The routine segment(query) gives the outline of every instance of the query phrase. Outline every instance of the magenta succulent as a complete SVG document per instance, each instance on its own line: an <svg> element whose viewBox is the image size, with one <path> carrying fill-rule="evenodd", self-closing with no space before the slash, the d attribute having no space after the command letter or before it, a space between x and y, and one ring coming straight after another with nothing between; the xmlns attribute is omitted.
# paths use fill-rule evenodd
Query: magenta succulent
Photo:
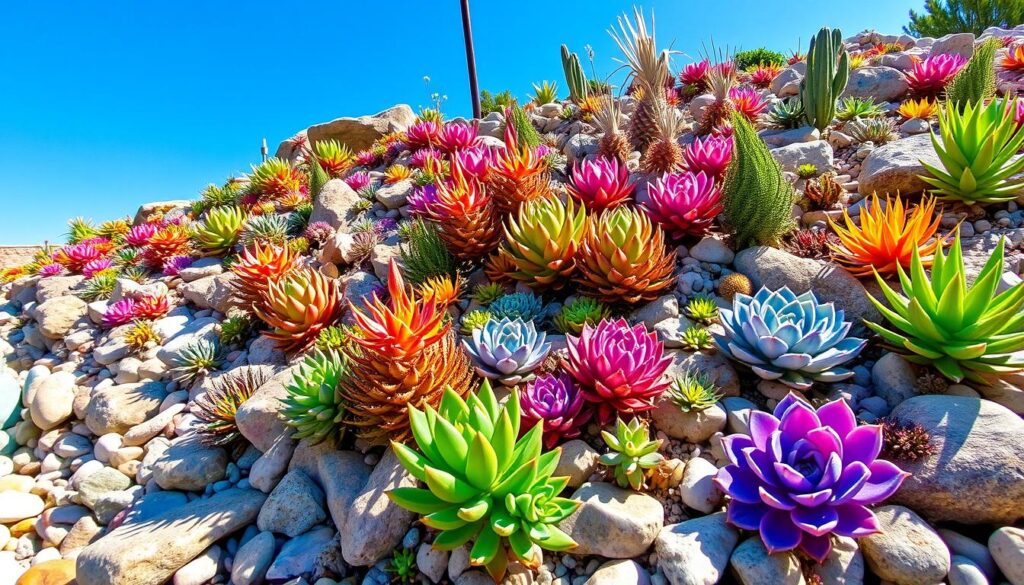
<svg viewBox="0 0 1024 585"><path fill-rule="evenodd" d="M679 74L679 79L682 84L687 85L696 85L702 89L706 87L706 77L711 68L709 60L705 59L700 61L687 64L683 68Z"/></svg>
<svg viewBox="0 0 1024 585"><path fill-rule="evenodd" d="M357 152L355 156L355 162L356 166L371 167L376 165L380 157L371 148Z"/></svg>
<svg viewBox="0 0 1024 585"><path fill-rule="evenodd" d="M759 91L753 88L744 86L745 87L734 87L729 90L729 97L733 105L734 110L743 115L753 123L762 111L769 105Z"/></svg>
<svg viewBox="0 0 1024 585"><path fill-rule="evenodd" d="M38 271L39 275L44 277L55 276L61 275L64 271L64 266L58 263L51 263L41 267Z"/></svg>
<svg viewBox="0 0 1024 585"><path fill-rule="evenodd" d="M113 264L112 260L105 258L102 258L90 261L83 266L82 273L86 278L92 278L96 273L110 268Z"/></svg>
<svg viewBox="0 0 1024 585"><path fill-rule="evenodd" d="M733 142L729 137L711 135L703 139L697 138L684 149L683 154L687 169L694 173L703 171L720 183L724 177L731 158Z"/></svg>
<svg viewBox="0 0 1024 585"><path fill-rule="evenodd" d="M152 237L158 232L160 228L157 224L149 223L144 223L132 227L125 235L125 240L129 245L139 247L147 245Z"/></svg>
<svg viewBox="0 0 1024 585"><path fill-rule="evenodd" d="M559 442L580 436L583 426L591 419L592 411L584 408L585 404L583 394L569 374L564 371L557 375L550 373L542 374L519 391L522 416L522 429L531 429L539 422L543 422L543 441L546 449L553 449Z"/></svg>
<svg viewBox="0 0 1024 585"><path fill-rule="evenodd" d="M409 210L411 214L421 216L431 216L431 210L433 205L437 203L438 199L437 194L437 189L435 185L429 184L414 189L409 195L407 199L409 206Z"/></svg>
<svg viewBox="0 0 1024 585"><path fill-rule="evenodd" d="M480 143L476 126L460 122L452 122L445 125L441 130L439 136L439 140L440 148L450 153L476 147Z"/></svg>
<svg viewBox="0 0 1024 585"><path fill-rule="evenodd" d="M821 563L831 551L831 534L856 538L880 532L877 519L867 506L879 503L895 493L908 474L889 461L877 459L883 445L882 427L878 425L858 426L851 408L841 399L826 404L816 410L791 393L777 405L773 414L754 410L749 418L749 434L732 434L721 441L730 464L718 471L715 484L732 499L728 503L727 520L739 528L758 531L768 551L773 553L798 549Z"/></svg>
<svg viewBox="0 0 1024 585"><path fill-rule="evenodd" d="M70 272L82 272L86 265L103 257L103 253L98 250L91 242L82 242L77 244L65 245L57 254L57 260L64 265Z"/></svg>
<svg viewBox="0 0 1024 585"><path fill-rule="evenodd" d="M564 367L579 384L586 400L597 405L598 423L607 424L617 413L630 414L653 409L656 401L670 382L663 377L671 362L656 334L648 331L643 323L630 327L624 319L602 320L595 326L585 325L579 337L567 335L568 359L564 361Z"/></svg>
<svg viewBox="0 0 1024 585"><path fill-rule="evenodd" d="M420 121L413 124L405 131L405 144L411 149L417 149L437 145L441 128L439 122L429 121Z"/></svg>
<svg viewBox="0 0 1024 585"><path fill-rule="evenodd" d="M408 165L413 168L424 168L431 159L436 160L441 160L443 154L440 150L430 147L425 148L421 148L412 153Z"/></svg>
<svg viewBox="0 0 1024 585"><path fill-rule="evenodd" d="M131 298L123 298L108 305L103 316L103 324L109 328L125 324L131 322L136 316L136 301Z"/></svg>
<svg viewBox="0 0 1024 585"><path fill-rule="evenodd" d="M635 185L631 180L626 165L613 158L597 157L574 165L571 171L567 187L571 195L581 201L589 211L594 212L616 207L626 201L633 193Z"/></svg>
<svg viewBox="0 0 1024 585"><path fill-rule="evenodd" d="M643 206L648 215L656 222L661 225L671 238L678 239L688 236L699 236L703 235L723 208L721 201L721 190L712 177L702 171L695 174L690 172L678 173L670 173L658 179L648 186L648 201Z"/></svg>
<svg viewBox="0 0 1024 585"><path fill-rule="evenodd" d="M364 171L360 171L351 174L343 180L352 189L357 192L369 186L371 179L369 174Z"/></svg>
<svg viewBox="0 0 1024 585"><path fill-rule="evenodd" d="M929 57L919 62L915 62L911 71L906 74L907 79L911 93L918 96L935 97L942 93L946 85L959 70L966 64L967 60L959 54L937 54Z"/></svg>
<svg viewBox="0 0 1024 585"><path fill-rule="evenodd" d="M454 165L460 167L468 177L477 179L482 181L486 179L490 168L494 165L495 159L495 151L487 147L480 146L457 151L453 153L452 157Z"/></svg>
<svg viewBox="0 0 1024 585"><path fill-rule="evenodd" d="M335 231L333 227L328 223L324 221L318 221L308 224L303 233L304 237L311 241L322 245L334 235Z"/></svg>
<svg viewBox="0 0 1024 585"><path fill-rule="evenodd" d="M165 260L162 266L162 272L168 276L177 276L183 270L192 265L193 260L190 256L184 255L177 255Z"/></svg>

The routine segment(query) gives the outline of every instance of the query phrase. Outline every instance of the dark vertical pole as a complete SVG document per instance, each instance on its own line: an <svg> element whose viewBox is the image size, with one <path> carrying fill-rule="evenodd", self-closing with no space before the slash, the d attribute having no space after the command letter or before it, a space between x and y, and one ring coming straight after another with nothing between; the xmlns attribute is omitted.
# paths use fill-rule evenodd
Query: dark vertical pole
<svg viewBox="0 0 1024 585"><path fill-rule="evenodd" d="M481 110L477 78L470 17L469 0L461 0L461 7L464 35L469 80L474 118L481 118Z"/></svg>
<svg viewBox="0 0 1024 585"><path fill-rule="evenodd" d="M266 161L269 153L266 138L263 137L261 147L261 157L262 161Z"/></svg>

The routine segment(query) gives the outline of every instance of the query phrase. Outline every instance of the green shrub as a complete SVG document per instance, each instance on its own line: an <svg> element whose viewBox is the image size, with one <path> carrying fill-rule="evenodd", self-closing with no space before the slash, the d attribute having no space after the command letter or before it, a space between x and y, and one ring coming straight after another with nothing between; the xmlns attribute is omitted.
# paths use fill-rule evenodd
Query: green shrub
<svg viewBox="0 0 1024 585"><path fill-rule="evenodd" d="M493 94L487 90L480 90L481 112L483 116L495 111L500 112L513 104L515 100L510 90L506 90L497 94Z"/></svg>
<svg viewBox="0 0 1024 585"><path fill-rule="evenodd" d="M762 47L750 50L740 51L735 54L734 60L737 70L742 71L760 65L768 65L772 64L780 66L785 66L789 63L787 59L781 52L773 51Z"/></svg>
<svg viewBox="0 0 1024 585"><path fill-rule="evenodd" d="M426 223L421 220L417 220L412 224L408 242L400 247L400 255L405 274L410 281L416 284L421 284L430 278L436 276L448 275L454 277L457 273L455 260L449 252L434 225Z"/></svg>
<svg viewBox="0 0 1024 585"><path fill-rule="evenodd" d="M967 104L977 105L994 96L996 88L994 61L996 51L1001 45L997 39L989 39L975 50L974 54L968 62L953 78L946 87L947 102L953 105L958 109L962 109Z"/></svg>

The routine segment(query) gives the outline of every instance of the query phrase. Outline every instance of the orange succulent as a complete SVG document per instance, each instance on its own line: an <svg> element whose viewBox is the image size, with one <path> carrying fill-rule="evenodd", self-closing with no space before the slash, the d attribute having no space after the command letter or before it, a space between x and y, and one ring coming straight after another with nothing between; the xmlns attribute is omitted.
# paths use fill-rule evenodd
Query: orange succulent
<svg viewBox="0 0 1024 585"><path fill-rule="evenodd" d="M516 281L509 275L518 270L516 263L508 254L503 253L499 250L489 255L484 264L484 271L489 280L494 283L513 283Z"/></svg>
<svg viewBox="0 0 1024 585"><path fill-rule="evenodd" d="M503 215L514 213L522 202L543 196L550 192L550 173L544 160L537 156L534 150L528 146L519 147L517 132L512 124L507 124L505 132L505 148L498 154L494 165L488 174L487 181L488 190L493 197L498 211Z"/></svg>
<svg viewBox="0 0 1024 585"><path fill-rule="evenodd" d="M1018 43L1007 47L1006 53L999 62L999 66L1003 71L1018 72L1024 71L1024 43Z"/></svg>
<svg viewBox="0 0 1024 585"><path fill-rule="evenodd" d="M408 410L410 406L422 409L426 406L438 407L446 386L461 396L468 391L472 378L468 358L455 342L444 306L436 296L429 295L418 299L404 281L393 260L389 268L388 287L391 300L386 304L376 298L368 304L365 312L352 305L355 322L353 340L359 347L351 352L352 374L351 383L339 387L348 409L349 421L361 438L372 444L385 444L388 440L405 441L410 437Z"/></svg>
<svg viewBox="0 0 1024 585"><path fill-rule="evenodd" d="M165 260L174 256L187 255L190 250L190 236L189 231L185 226L178 224L169 224L158 231L149 239L144 254L147 264L154 268L161 268Z"/></svg>
<svg viewBox="0 0 1024 585"><path fill-rule="evenodd" d="M403 180L411 178L412 174L411 170L407 166L399 164L393 164L385 169L383 180L384 183L390 185L397 183Z"/></svg>
<svg viewBox="0 0 1024 585"><path fill-rule="evenodd" d="M922 119L927 120L935 116L938 112L938 107L937 103L926 98L922 98L918 100L909 99L903 102L897 111L902 116L907 119Z"/></svg>
<svg viewBox="0 0 1024 585"><path fill-rule="evenodd" d="M935 237L941 222L941 216L935 213L936 199L924 196L920 205L909 214L898 194L893 202L886 196L885 205L881 205L876 194L861 208L859 228L853 221L846 210L843 211L844 227L829 219L831 225L840 240L837 244L830 244L834 259L857 277L869 277L876 271L883 275L896 273L899 266L909 269L915 249L920 256L924 266L930 266L933 256L942 246L948 236Z"/></svg>
<svg viewBox="0 0 1024 585"><path fill-rule="evenodd" d="M259 300L263 292L267 290L268 284L276 281L297 267L297 253L288 247L256 242L242 250L237 259L231 266L231 270L238 278L232 282L237 297L250 304Z"/></svg>
<svg viewBox="0 0 1024 585"><path fill-rule="evenodd" d="M476 179L467 177L459 165L453 165L451 178L437 186L437 201L430 206L430 214L437 222L440 229L439 234L453 256L461 260L473 261L495 250L498 246L501 236L501 228L492 198L482 184Z"/></svg>
<svg viewBox="0 0 1024 585"><path fill-rule="evenodd" d="M341 291L337 280L330 279L318 271L307 267L293 272L283 278L268 282L267 289L261 293L260 301L254 305L254 313L274 330L262 334L276 341L279 348L285 351L302 351L309 348L316 341L320 331L332 325L340 318L343 306L340 302Z"/></svg>
<svg viewBox="0 0 1024 585"><path fill-rule="evenodd" d="M424 299L432 298L444 308L458 301L462 293L463 282L458 274L453 278L448 275L435 276L430 278L420 286L420 293Z"/></svg>

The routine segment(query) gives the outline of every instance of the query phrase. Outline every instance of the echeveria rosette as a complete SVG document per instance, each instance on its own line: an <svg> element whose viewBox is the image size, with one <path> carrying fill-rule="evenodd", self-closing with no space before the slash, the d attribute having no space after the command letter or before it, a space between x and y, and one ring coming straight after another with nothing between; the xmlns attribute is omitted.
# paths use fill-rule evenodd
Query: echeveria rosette
<svg viewBox="0 0 1024 585"><path fill-rule="evenodd" d="M798 296L787 287L774 291L762 287L753 297L742 294L734 296L732 309L721 309L720 313L724 334L714 334L715 342L719 349L729 357L747 365L762 379L776 381L799 390L808 390L816 382L837 382L853 376L853 370L838 367L856 357L866 345L866 340L847 336L852 323L844 320L844 310L836 309L833 303L819 303L811 290Z"/></svg>
<svg viewBox="0 0 1024 585"><path fill-rule="evenodd" d="M530 428L543 421L543 441L545 448L553 448L560 442L579 436L584 425L591 419L592 411L586 408L583 394L570 376L564 371L556 375L551 373L540 375L520 391L523 425Z"/></svg>
<svg viewBox="0 0 1024 585"><path fill-rule="evenodd" d="M768 552L775 553L798 549L821 563L831 553L831 535L858 538L879 532L877 519L868 506L880 503L897 491L908 474L892 463L877 458L883 446L882 428L878 425L857 426L853 411L843 399L830 402L816 410L791 393L779 403L772 414L753 410L749 423L749 435L735 434L723 438L722 445L730 464L719 470L714 482L729 498L726 520L739 528L758 531Z"/></svg>
<svg viewBox="0 0 1024 585"><path fill-rule="evenodd" d="M686 236L698 237L706 233L717 215L722 212L721 189L712 176L700 172L669 173L651 183L648 189L648 201L642 206L648 215L663 228L672 239L680 239Z"/></svg>
<svg viewBox="0 0 1024 585"><path fill-rule="evenodd" d="M470 358L477 373L481 376L507 386L513 386L533 378L532 372L539 367L550 351L551 344L545 341L546 333L537 331L533 321L525 322L518 318L513 319L503 318L499 320L491 320L482 327L474 329L470 338L463 341L464 347Z"/></svg>
<svg viewBox="0 0 1024 585"><path fill-rule="evenodd" d="M625 319L602 320L595 326L585 325L579 337L567 335L568 358L563 362L565 368L582 387L586 401L597 404L598 423L603 424L610 422L617 413L632 414L653 409L658 398L669 384L664 375L672 359L664 353L664 347L654 332L648 332L642 322L630 328Z"/></svg>
<svg viewBox="0 0 1024 585"><path fill-rule="evenodd" d="M530 568L538 568L542 562L541 550L566 551L575 547L577 543L557 526L578 508L580 502L557 496L568 485L568 477L551 477L558 464L561 449L542 450L541 425L536 425L518 439L521 421L519 394L513 393L501 407L486 380L477 393L470 393L465 400L449 389L445 393L437 411L428 405L423 412L412 405L408 410L410 425L418 450L392 441L393 452L409 473L426 484L426 488L403 487L388 491L388 497L399 506L421 515L424 525L439 531L432 544L436 550L452 550L466 544L470 545L469 564L485 567L497 583L501 581L511 556Z"/></svg>

